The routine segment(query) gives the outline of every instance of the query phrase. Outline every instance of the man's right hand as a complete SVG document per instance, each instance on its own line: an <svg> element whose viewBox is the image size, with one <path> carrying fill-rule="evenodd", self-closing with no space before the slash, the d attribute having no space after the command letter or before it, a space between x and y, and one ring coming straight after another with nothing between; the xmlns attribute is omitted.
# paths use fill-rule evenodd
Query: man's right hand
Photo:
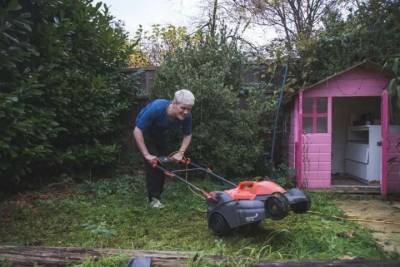
<svg viewBox="0 0 400 267"><path fill-rule="evenodd" d="M150 154L148 154L143 157L148 161L148 163L152 165L153 164L155 164L153 163L159 159L155 156Z"/></svg>

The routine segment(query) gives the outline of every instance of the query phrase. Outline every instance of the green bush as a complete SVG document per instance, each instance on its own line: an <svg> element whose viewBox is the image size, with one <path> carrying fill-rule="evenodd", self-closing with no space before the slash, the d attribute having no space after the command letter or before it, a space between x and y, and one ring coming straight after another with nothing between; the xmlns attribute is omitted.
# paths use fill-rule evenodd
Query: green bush
<svg viewBox="0 0 400 267"><path fill-rule="evenodd" d="M0 84L0 123L1 127L0 142L0 188L5 189L4 185L12 186L19 182L34 183L38 177L58 174L64 172L74 172L114 163L118 157L121 140L121 129L120 114L130 108L135 102L133 81L121 73L121 69L126 67L133 47L128 43L128 36L121 26L114 22L106 7L99 4L93 6L90 0L74 1L9 1L1 2L0 9L3 18L0 22L0 65L1 69Z"/></svg>
<svg viewBox="0 0 400 267"><path fill-rule="evenodd" d="M188 42L182 49L178 49L174 54L168 56L157 72L155 83L154 97L163 97L172 100L174 91L181 88L191 89L197 99L192 112L193 118L193 138L188 155L199 162L213 166L219 171L229 175L253 175L263 170L264 140L263 115L273 107L260 90L251 90L247 100L248 106L244 109L239 107L239 93L242 88L241 77L246 65L245 58L234 40L227 41L225 32L221 31L217 37L212 39L200 34L197 40ZM178 143L174 146L178 149Z"/></svg>

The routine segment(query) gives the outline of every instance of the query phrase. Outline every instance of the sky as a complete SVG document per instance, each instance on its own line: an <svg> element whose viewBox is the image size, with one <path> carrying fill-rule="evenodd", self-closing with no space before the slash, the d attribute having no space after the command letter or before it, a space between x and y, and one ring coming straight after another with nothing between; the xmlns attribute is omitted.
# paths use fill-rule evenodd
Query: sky
<svg viewBox="0 0 400 267"><path fill-rule="evenodd" d="M125 29L133 35L141 24L145 30L150 30L152 24L162 24L160 25L172 24L178 26L186 26L189 32L194 31L194 22L202 16L202 5L204 5L205 0L101 0L104 3L110 8L110 12L118 20L124 21ZM266 43L266 40L270 39L275 36L273 32L260 29L253 29L246 32L244 36L247 39L258 45L262 45ZM94 3L100 2L100 0L95 0Z"/></svg>

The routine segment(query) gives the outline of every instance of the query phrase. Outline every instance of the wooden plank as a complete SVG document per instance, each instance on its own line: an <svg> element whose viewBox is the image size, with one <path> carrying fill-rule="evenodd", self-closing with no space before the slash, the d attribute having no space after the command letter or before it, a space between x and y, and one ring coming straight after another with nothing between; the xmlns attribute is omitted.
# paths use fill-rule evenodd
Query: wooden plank
<svg viewBox="0 0 400 267"><path fill-rule="evenodd" d="M180 266L186 266L189 260L195 259L198 253L192 252L164 251L150 251L140 250L118 249L92 249L69 247L36 247L0 246L0 260L6 260L17 267L36 266L66 266L74 263L78 263L88 259L98 260L101 257L124 254L131 258L142 257L151 257L152 267L163 266L167 267ZM293 267L316 266L365 266L363 267L378 266L389 267L400 266L400 262L382 262L359 260L336 260L332 261L312 261L308 262L282 261L268 261L256 263L252 266L259 267L267 267L280 266ZM207 256L202 258L214 261L221 261L225 259L220 256Z"/></svg>

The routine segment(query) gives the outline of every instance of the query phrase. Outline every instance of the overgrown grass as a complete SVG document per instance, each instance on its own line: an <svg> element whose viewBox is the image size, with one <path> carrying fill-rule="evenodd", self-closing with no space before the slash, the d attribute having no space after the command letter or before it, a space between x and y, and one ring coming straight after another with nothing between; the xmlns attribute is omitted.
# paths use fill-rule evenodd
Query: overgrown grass
<svg viewBox="0 0 400 267"><path fill-rule="evenodd" d="M76 264L70 267L115 267L126 266L129 261L129 257L127 255L121 254L117 255L108 257L104 257L100 259L92 260L87 260L80 264Z"/></svg>
<svg viewBox="0 0 400 267"><path fill-rule="evenodd" d="M370 232L356 223L332 219L328 215L343 216L342 212L335 207L328 193L310 193L313 205L312 209L328 216L318 216L310 214L297 215L293 214L280 221L265 220L261 225L253 229L240 229L225 237L214 236L207 228L205 201L194 194L183 183L172 181L167 182L162 201L167 206L160 210L148 208L143 177L122 176L117 179L108 179L74 185L60 193L39 192L25 195L3 202L0 206L0 243L10 245L76 246L81 247L110 247L117 248L192 251L196 251L203 255L210 254L228 256L230 261L229 266L240 266L259 260L308 260L339 259L345 256L358 257L374 260L399 259L397 255L386 255L375 243ZM206 179L195 182L207 190L221 190L222 186ZM201 257L190 266L216 266L215 263L206 263ZM243 262L237 262L237 256L241 256ZM351 237L345 234L351 232Z"/></svg>

